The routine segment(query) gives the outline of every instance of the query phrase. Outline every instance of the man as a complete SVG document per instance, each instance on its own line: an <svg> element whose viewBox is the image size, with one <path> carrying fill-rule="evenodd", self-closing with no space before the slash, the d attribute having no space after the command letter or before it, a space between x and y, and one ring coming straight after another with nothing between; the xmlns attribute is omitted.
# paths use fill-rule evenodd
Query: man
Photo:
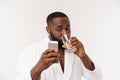
<svg viewBox="0 0 120 80"><path fill-rule="evenodd" d="M75 37L72 37L70 38L71 32L70 23L69 19L67 15L61 12L55 12L48 15L47 20L47 24L46 31L48 32L49 36L44 39L40 42L31 46L26 48L23 52L21 56L18 68L17 80L81 80L81 75L89 80L99 80L99 73L97 70L95 65L91 60L86 53L82 43ZM69 39L70 39L69 43L70 47L76 49L75 52L71 53L68 52L65 45L63 43L61 39L61 36L62 38L64 34L67 34ZM48 49L48 45L49 41L58 41L58 49L57 51L53 49Z"/></svg>

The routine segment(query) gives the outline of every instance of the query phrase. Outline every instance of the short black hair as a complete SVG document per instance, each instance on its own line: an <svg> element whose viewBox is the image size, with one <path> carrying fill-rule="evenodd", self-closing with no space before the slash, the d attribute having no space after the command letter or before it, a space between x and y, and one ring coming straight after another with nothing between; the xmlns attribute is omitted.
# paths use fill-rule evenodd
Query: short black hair
<svg viewBox="0 0 120 80"><path fill-rule="evenodd" d="M48 15L46 20L47 24L48 25L50 21L53 21L51 20L57 17L67 17L67 18L69 17L65 14L61 12L54 12Z"/></svg>

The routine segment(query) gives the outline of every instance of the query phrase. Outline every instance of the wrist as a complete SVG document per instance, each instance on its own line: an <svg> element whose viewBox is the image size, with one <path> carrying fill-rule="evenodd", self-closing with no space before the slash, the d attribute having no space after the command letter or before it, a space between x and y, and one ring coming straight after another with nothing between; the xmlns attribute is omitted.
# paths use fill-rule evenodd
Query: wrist
<svg viewBox="0 0 120 80"><path fill-rule="evenodd" d="M41 63L38 63L32 68L31 73L32 73L36 75L38 74L42 75L41 74L44 69Z"/></svg>
<svg viewBox="0 0 120 80"><path fill-rule="evenodd" d="M31 74L35 75L39 75L37 74L41 75L42 71L42 70L37 68L33 68L31 71Z"/></svg>
<svg viewBox="0 0 120 80"><path fill-rule="evenodd" d="M86 53L81 53L83 54L79 54L80 59L81 58L85 58L87 56Z"/></svg>

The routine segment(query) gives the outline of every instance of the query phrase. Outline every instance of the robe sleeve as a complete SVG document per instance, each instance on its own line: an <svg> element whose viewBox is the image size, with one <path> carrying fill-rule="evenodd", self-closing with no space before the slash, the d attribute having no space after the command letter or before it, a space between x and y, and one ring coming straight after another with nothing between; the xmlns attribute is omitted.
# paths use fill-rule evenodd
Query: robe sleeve
<svg viewBox="0 0 120 80"><path fill-rule="evenodd" d="M30 47L28 47L24 49L20 54L20 55L17 67L16 72L16 80L32 80L31 77L30 73L31 69L35 66L39 59L41 55L36 55L36 53L39 53L38 50L34 49L36 48ZM42 78L37 80L46 80L46 78L44 74L43 75L42 73L40 78Z"/></svg>
<svg viewBox="0 0 120 80"><path fill-rule="evenodd" d="M89 80L103 80L102 77L102 72L99 66L95 64L93 65L95 65L95 69L92 71L89 70L83 66L83 77L84 77Z"/></svg>
<svg viewBox="0 0 120 80"><path fill-rule="evenodd" d="M16 72L16 80L32 80L30 75L30 71L32 67L30 63L32 63L32 62L31 58L32 59L31 55L32 54L28 55L29 51L25 50L20 54L20 55L17 67Z"/></svg>

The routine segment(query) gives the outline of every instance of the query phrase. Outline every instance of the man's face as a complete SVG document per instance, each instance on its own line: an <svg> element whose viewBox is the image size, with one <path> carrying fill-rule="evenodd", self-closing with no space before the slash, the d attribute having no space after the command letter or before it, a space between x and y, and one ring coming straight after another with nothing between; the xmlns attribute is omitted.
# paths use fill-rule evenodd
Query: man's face
<svg viewBox="0 0 120 80"><path fill-rule="evenodd" d="M58 41L59 45L59 47L63 44L61 38L64 34L67 34L69 38L71 33L71 32L69 19L66 17L56 17L58 18L54 18L49 24L48 30L47 30L50 36L51 40L53 40Z"/></svg>

